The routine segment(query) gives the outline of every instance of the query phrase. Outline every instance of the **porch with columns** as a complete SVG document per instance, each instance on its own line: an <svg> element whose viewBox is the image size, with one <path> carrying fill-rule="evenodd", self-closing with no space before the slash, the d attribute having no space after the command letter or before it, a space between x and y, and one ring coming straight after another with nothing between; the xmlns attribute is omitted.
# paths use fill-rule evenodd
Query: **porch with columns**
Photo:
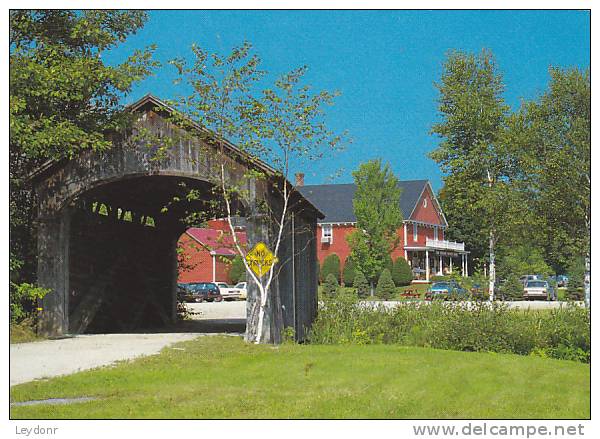
<svg viewBox="0 0 600 439"><path fill-rule="evenodd" d="M405 250L407 256L407 260L413 272L413 282L429 282L432 275L441 276L451 274L457 269L463 277L468 277L468 251L464 251L464 243L427 239L425 246L420 246L406 247ZM460 266L456 265L456 261Z"/></svg>

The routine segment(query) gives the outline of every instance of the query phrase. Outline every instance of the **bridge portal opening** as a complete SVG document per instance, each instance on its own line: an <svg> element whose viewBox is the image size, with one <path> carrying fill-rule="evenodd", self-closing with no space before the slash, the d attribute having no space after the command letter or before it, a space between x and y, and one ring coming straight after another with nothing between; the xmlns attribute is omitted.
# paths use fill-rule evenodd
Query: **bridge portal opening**
<svg viewBox="0 0 600 439"><path fill-rule="evenodd" d="M222 205L208 182L173 176L142 176L105 183L77 196L67 208L70 220L68 248L69 255L68 292L69 333L102 333L177 330L178 316L178 242L189 228L206 224L208 219L222 216ZM184 322L187 330L195 330ZM244 319L242 330L246 331Z"/></svg>

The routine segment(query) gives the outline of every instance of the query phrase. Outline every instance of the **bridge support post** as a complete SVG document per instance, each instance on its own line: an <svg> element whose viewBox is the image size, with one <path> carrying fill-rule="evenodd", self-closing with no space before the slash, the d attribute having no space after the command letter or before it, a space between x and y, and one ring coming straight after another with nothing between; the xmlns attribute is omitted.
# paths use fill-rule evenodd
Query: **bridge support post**
<svg viewBox="0 0 600 439"><path fill-rule="evenodd" d="M50 216L43 216L38 219L38 266L37 271L38 285L51 290L41 301L41 310L37 329L39 334L45 336L59 336L68 332L69 274L69 249L70 227L70 213L68 208L64 208L61 212Z"/></svg>

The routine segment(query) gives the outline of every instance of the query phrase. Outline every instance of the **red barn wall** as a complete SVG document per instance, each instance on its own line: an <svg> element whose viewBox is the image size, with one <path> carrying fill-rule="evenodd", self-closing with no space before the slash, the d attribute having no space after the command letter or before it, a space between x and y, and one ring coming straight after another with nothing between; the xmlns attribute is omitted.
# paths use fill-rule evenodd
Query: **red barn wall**
<svg viewBox="0 0 600 439"><path fill-rule="evenodd" d="M182 283L197 282L212 282L212 257L208 249L195 240L185 232L180 238L178 242L178 247L181 251L179 258L178 282ZM229 274L230 264L223 261L222 257L216 256L216 281L220 281L230 283Z"/></svg>

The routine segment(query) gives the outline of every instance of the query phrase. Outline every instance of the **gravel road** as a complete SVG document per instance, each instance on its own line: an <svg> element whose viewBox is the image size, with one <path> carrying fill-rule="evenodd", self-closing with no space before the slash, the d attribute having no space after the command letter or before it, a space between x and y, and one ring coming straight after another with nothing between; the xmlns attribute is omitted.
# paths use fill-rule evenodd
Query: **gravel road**
<svg viewBox="0 0 600 439"><path fill-rule="evenodd" d="M192 333L159 333L155 334L119 334L81 335L69 338L28 343L10 344L10 386L38 379L69 374L82 370L90 369L111 364L117 361L132 359L136 357L155 354L165 347L177 342L194 339L202 334Z"/></svg>

